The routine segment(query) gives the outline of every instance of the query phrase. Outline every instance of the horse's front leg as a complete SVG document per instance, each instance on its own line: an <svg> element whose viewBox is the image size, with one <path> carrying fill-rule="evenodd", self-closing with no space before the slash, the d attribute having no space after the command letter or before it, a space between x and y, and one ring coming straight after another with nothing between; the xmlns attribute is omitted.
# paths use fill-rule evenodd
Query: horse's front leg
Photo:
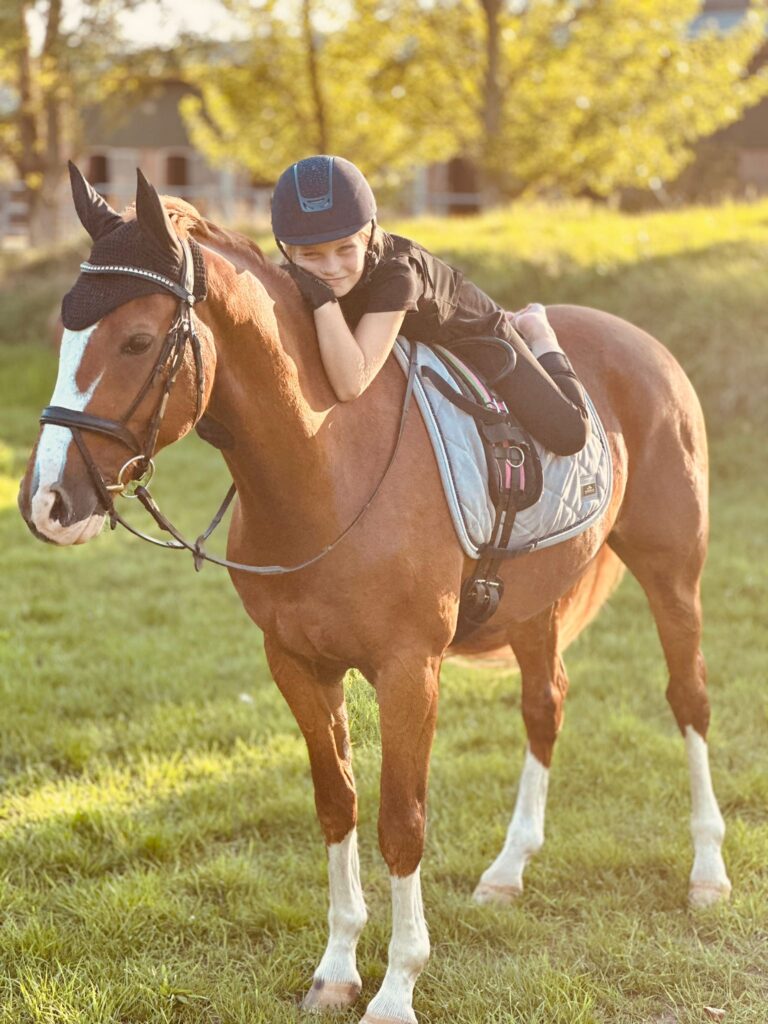
<svg viewBox="0 0 768 1024"><path fill-rule="evenodd" d="M390 872L392 904L392 931L387 970L380 989L369 1005L362 1024L415 1024L416 1018L412 1006L414 985L429 956L430 947L421 894L420 869L424 840L428 770L437 712L440 657L425 658L419 661L397 658L395 663L376 675L375 682L380 710L382 762L379 832L380 847Z"/></svg>
<svg viewBox="0 0 768 1024"><path fill-rule="evenodd" d="M265 646L271 671L306 739L314 785L317 812L327 844L330 897L328 944L303 1003L305 1009L316 1010L347 1007L356 1000L361 990L361 980L356 965L356 946L367 916L360 880L356 830L357 800L351 764L351 750L341 670L319 667L292 656L267 636Z"/></svg>

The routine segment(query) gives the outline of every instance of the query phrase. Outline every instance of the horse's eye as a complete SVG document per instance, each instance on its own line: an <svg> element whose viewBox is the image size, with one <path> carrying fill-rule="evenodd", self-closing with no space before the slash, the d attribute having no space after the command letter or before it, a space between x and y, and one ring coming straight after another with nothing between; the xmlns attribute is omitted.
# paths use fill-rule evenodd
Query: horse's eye
<svg viewBox="0 0 768 1024"><path fill-rule="evenodd" d="M122 345L121 350L124 354L137 355L146 352L153 342L153 336L148 334L137 334L132 336Z"/></svg>

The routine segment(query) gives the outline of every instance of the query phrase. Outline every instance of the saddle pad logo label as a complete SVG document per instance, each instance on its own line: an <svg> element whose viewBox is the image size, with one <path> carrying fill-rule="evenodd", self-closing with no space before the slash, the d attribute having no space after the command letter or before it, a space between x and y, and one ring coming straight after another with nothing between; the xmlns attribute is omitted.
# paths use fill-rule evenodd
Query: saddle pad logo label
<svg viewBox="0 0 768 1024"><path fill-rule="evenodd" d="M595 495L597 491L597 487L596 482L593 480L583 485L581 491L582 497L587 497Z"/></svg>

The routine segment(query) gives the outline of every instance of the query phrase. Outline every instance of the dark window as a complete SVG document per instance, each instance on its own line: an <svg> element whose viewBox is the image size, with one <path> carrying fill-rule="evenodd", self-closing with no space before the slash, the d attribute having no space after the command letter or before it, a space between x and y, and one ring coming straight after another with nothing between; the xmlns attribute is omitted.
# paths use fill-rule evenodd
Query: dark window
<svg viewBox="0 0 768 1024"><path fill-rule="evenodd" d="M188 185L188 159L184 156L176 156L168 156L166 163L166 184L169 186L184 186Z"/></svg>
<svg viewBox="0 0 768 1024"><path fill-rule="evenodd" d="M448 213L452 215L474 214L480 211L477 195L479 182L475 165L466 158L456 157L447 163L448 190L454 197L454 202L449 202Z"/></svg>
<svg viewBox="0 0 768 1024"><path fill-rule="evenodd" d="M90 183L95 186L103 186L109 183L109 174L108 161L106 155L100 154L94 154L89 157L88 166L87 178Z"/></svg>

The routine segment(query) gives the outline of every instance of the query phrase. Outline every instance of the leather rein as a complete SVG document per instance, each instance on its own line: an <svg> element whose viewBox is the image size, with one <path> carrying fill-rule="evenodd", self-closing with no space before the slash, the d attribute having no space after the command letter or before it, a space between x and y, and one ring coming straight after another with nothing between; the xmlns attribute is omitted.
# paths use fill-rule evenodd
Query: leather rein
<svg viewBox="0 0 768 1024"><path fill-rule="evenodd" d="M291 566L243 564L210 554L202 546L221 521L236 493L236 485L232 484L208 527L194 542L187 540L159 509L148 489L155 468L153 458L161 425L171 390L183 363L187 344L192 348L196 377L196 424L204 412L205 377L200 344L191 315L194 302L194 266L189 245L185 239L179 239L183 251L182 284L155 272L132 266L81 263L80 270L87 274L121 274L151 280L180 299L177 313L149 375L121 420L113 420L58 406L48 406L41 412L40 423L67 427L71 432L113 530L118 523L134 535L157 546L175 550L188 550L193 556L195 570L200 571L206 561L228 568L259 575L280 575L299 571L316 563L336 547L368 511L395 461L403 436L416 373L415 346L411 346L408 376L396 440L381 478L363 507L336 539L311 558ZM133 453L120 469L115 483L107 484L82 438L82 430L99 433L121 443ZM153 537L131 526L115 508L113 494L138 499L161 529L174 539L168 540ZM126 425L156 381L164 380L160 398L149 423L143 445ZM126 473L135 474L131 479L123 479Z"/></svg>

